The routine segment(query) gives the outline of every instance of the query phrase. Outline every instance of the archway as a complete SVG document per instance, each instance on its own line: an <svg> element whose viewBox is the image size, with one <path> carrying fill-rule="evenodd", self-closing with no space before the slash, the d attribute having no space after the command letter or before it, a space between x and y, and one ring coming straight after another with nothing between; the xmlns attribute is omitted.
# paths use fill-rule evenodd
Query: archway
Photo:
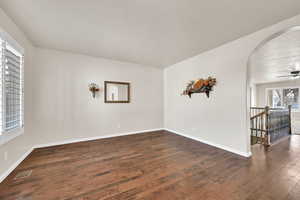
<svg viewBox="0 0 300 200"><path fill-rule="evenodd" d="M264 111L263 109L251 116L252 109L251 111L250 107L264 108L269 107L286 107L287 105L291 105L293 109L299 106L289 102L285 99L297 101L299 104L300 82L300 78L298 87L285 83L297 80L300 76L300 26L296 26L294 27L288 28L271 35L265 39L253 50L248 59L247 68L247 115L248 145L249 153L251 150L251 138L253 138L251 117L252 117ZM280 90L271 90L271 83L278 83L274 85L274 89L280 88ZM286 98L283 96L291 95L294 94L294 98ZM270 140L270 138L257 139L257 141ZM261 87L264 83L265 87ZM270 91L268 95L266 91ZM257 89L259 84L259 90ZM277 91L277 97L275 96ZM299 126L300 128L300 121Z"/></svg>

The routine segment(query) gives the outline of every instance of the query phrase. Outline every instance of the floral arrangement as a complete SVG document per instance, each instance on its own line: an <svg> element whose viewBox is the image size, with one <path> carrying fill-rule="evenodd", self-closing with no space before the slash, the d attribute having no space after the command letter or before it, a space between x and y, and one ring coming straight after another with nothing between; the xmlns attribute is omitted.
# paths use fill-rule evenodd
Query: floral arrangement
<svg viewBox="0 0 300 200"><path fill-rule="evenodd" d="M98 92L100 90L98 85L94 83L90 83L92 84L89 84L89 91L93 92L92 93L93 98L95 98L96 94L96 92Z"/></svg>
<svg viewBox="0 0 300 200"><path fill-rule="evenodd" d="M207 79L199 79L194 81L190 81L187 86L185 90L183 91L182 95L188 95L191 99L191 95L194 93L205 93L209 99L210 93L213 89L213 88L216 84L216 78L213 78L209 76Z"/></svg>

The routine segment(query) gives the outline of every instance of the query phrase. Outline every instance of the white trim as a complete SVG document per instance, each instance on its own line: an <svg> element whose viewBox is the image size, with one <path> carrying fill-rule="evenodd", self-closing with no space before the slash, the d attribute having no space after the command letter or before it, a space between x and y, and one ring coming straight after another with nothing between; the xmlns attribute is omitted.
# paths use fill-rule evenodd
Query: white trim
<svg viewBox="0 0 300 200"><path fill-rule="evenodd" d="M173 133L189 138L211 146L227 151L232 153L237 154L241 156L249 158L250 156L251 158L252 153L250 152L244 152L234 149L233 148L218 144L214 143L201 139L188 135L182 133L177 131L165 128L165 130L170 132Z"/></svg>
<svg viewBox="0 0 300 200"><path fill-rule="evenodd" d="M2 132L4 133L0 134L0 146L10 141L11 140L12 140L18 136L22 135L24 132L24 128L20 128L20 129L8 131L6 132Z"/></svg>
<svg viewBox="0 0 300 200"><path fill-rule="evenodd" d="M238 151L229 147L228 147L210 142L190 136L176 131L165 128L156 128L158 129L153 129L138 131L121 133L119 134L115 134L100 136L91 137L87 138L82 138L66 140L58 142L49 143L37 145L34 146L23 155L7 170L1 175L0 176L0 183L21 163L34 149L47 147L60 145L74 143L88 141L102 139L116 137L130 135L156 131L165 130L185 137L201 142L214 147L240 155L244 157L251 157L251 152L246 153L244 152Z"/></svg>
<svg viewBox="0 0 300 200"><path fill-rule="evenodd" d="M80 142L95 140L109 138L123 136L137 134L141 133L152 132L157 131L164 130L164 128L156 128L158 129L154 129L144 130L140 131L128 132L117 134L106 135L100 136L91 137L85 138L81 138L66 140L58 142L49 143L36 145L34 146L35 150L37 148L42 148L47 147L60 145L67 144L75 143Z"/></svg>
<svg viewBox="0 0 300 200"><path fill-rule="evenodd" d="M11 46L20 53L23 54L25 53L25 51L23 47L14 39L7 33L0 28L0 37L7 42L8 42L10 46Z"/></svg>
<svg viewBox="0 0 300 200"><path fill-rule="evenodd" d="M5 90L6 92L5 85L5 74L2 68L2 93L1 97L2 105L2 119L1 123L2 127L0 131L0 146L4 144L18 136L24 133L24 129L22 125L22 127L13 128L12 130L6 131L6 116L5 118L6 112L5 114L6 105ZM23 71L23 60L24 49L18 44L16 40L15 40L7 33L0 28L0 47L3 51L1 56L2 60L0 60L0 64L4 69L6 55L5 50L13 51L11 52L14 54L19 55L22 59L20 60L21 62L20 69L22 73ZM20 74L21 82L21 94L20 92L21 100L20 107L21 116L23 113L23 105L24 107L23 100L23 90L24 86L23 79L23 73ZM23 126L23 115L21 120L22 124Z"/></svg>
<svg viewBox="0 0 300 200"><path fill-rule="evenodd" d="M29 149L26 153L22 155L20 159L19 159L8 169L1 175L0 176L0 183L8 176L9 176L10 173L17 168L20 163L34 150L34 148L30 148L32 149Z"/></svg>

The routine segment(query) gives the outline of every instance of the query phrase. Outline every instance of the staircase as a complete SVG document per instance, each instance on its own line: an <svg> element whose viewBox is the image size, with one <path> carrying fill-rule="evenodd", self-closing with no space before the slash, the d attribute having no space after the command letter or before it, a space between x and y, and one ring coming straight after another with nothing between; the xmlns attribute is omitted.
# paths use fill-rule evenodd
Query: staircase
<svg viewBox="0 0 300 200"><path fill-rule="evenodd" d="M272 108L268 107L250 107L250 119L251 141L251 145L257 144L261 144L267 146L274 144L281 139L290 135L291 133L291 105L287 108Z"/></svg>

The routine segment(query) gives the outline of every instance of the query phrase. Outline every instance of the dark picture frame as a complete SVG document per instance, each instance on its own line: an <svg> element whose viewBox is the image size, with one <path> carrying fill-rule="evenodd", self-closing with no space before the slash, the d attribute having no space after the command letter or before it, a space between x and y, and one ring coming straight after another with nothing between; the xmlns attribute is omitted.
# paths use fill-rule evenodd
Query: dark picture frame
<svg viewBox="0 0 300 200"><path fill-rule="evenodd" d="M130 83L128 82L111 81L105 81L104 84L104 102L107 103L130 103ZM107 85L110 84L125 85L127 86L127 100L123 101L125 100L120 101L116 100L118 101L114 101L108 100L107 95Z"/></svg>

